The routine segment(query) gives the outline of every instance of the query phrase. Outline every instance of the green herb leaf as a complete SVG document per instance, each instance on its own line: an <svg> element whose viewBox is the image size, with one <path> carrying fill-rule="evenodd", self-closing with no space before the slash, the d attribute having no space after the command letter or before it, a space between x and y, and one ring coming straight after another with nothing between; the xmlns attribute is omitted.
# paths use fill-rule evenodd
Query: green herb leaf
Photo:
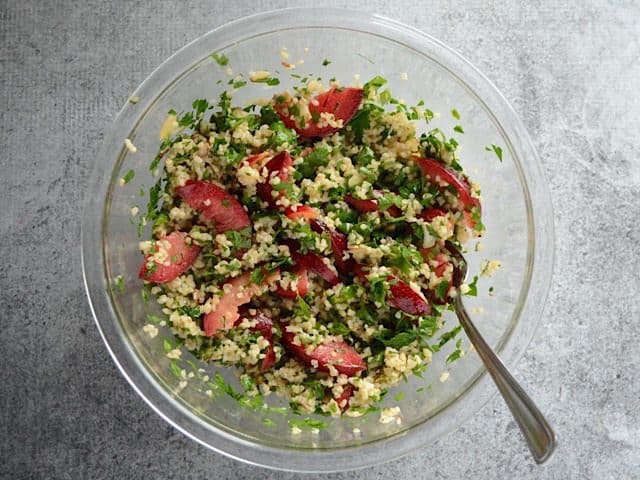
<svg viewBox="0 0 640 480"><path fill-rule="evenodd" d="M432 346L432 350L436 352L440 350L445 344L457 336L460 332L462 327L458 325L451 330L441 335L437 344Z"/></svg>
<svg viewBox="0 0 640 480"><path fill-rule="evenodd" d="M449 282L446 280L444 280L439 283L438 284L435 289L435 293L436 297L442 300L445 300L449 289Z"/></svg>
<svg viewBox="0 0 640 480"><path fill-rule="evenodd" d="M327 427L327 423L323 421L309 418L299 420L297 419L290 419L288 424L292 427L295 427L303 429L323 429Z"/></svg>
<svg viewBox="0 0 640 480"><path fill-rule="evenodd" d="M309 380L305 381L305 385L308 390L313 393L314 397L318 400L323 401L325 394L325 389L323 385L319 381L315 380Z"/></svg>
<svg viewBox="0 0 640 480"><path fill-rule="evenodd" d="M312 152L305 156L302 163L296 167L297 172L301 175L301 178L315 178L318 168L326 166L329 162L329 150L325 147L317 147Z"/></svg>
<svg viewBox="0 0 640 480"><path fill-rule="evenodd" d="M389 292L389 283L385 276L385 278L380 278L370 279L369 286L369 292L371 300L374 302L384 305L386 304L386 299Z"/></svg>
<svg viewBox="0 0 640 480"><path fill-rule="evenodd" d="M330 326L329 331L334 335L339 335L346 336L350 334L351 333L351 329L345 324L339 321L333 321Z"/></svg>
<svg viewBox="0 0 640 480"><path fill-rule="evenodd" d="M458 125L454 126L454 131L458 133L463 134L464 132L463 127L461 125ZM457 147L457 144L456 145Z"/></svg>
<svg viewBox="0 0 640 480"><path fill-rule="evenodd" d="M263 283L265 277L265 273L263 269L261 268L257 268L252 271L252 272L250 276L250 281L251 283L259 285Z"/></svg>
<svg viewBox="0 0 640 480"><path fill-rule="evenodd" d="M309 305L305 301L302 297L298 297L296 301L296 305L294 307L294 315L301 318L311 318L311 309Z"/></svg>
<svg viewBox="0 0 640 480"><path fill-rule="evenodd" d="M179 366L176 360L172 360L169 365L170 369L174 376L178 378L182 378L182 373L183 369Z"/></svg>
<svg viewBox="0 0 640 480"><path fill-rule="evenodd" d="M223 54L219 55L215 53L214 53L210 56L221 66L225 66L227 65L229 61L227 57Z"/></svg>
<svg viewBox="0 0 640 480"><path fill-rule="evenodd" d="M448 355L446 359L446 363L450 363L458 359L464 355L464 352L461 347L462 347L462 339L458 339L456 343L456 347L454 351L449 355Z"/></svg>
<svg viewBox="0 0 640 480"><path fill-rule="evenodd" d="M146 317L148 321L155 324L159 324L164 321L166 321L164 319L154 314L147 314L147 316Z"/></svg>
<svg viewBox="0 0 640 480"><path fill-rule="evenodd" d="M279 122L280 120L274 109L270 106L262 106L260 110L260 118L261 124L266 125L270 125Z"/></svg>
<svg viewBox="0 0 640 480"><path fill-rule="evenodd" d="M157 217L158 213L158 204L162 187L162 179L160 179L149 189L149 200L147 204L147 209L146 220L153 221Z"/></svg>
<svg viewBox="0 0 640 480"><path fill-rule="evenodd" d="M196 319L200 318L203 314L198 306L189 306L185 305L185 306L178 307L177 312L182 315L186 315Z"/></svg>
<svg viewBox="0 0 640 480"><path fill-rule="evenodd" d="M276 425L276 423L271 419L267 417L264 417L262 421L263 424L268 427L272 427Z"/></svg>
<svg viewBox="0 0 640 480"><path fill-rule="evenodd" d="M364 130L370 128L370 114L368 109L362 108L356 114L349 123L349 125L354 133L355 137L357 141L361 141L363 134Z"/></svg>
<svg viewBox="0 0 640 480"><path fill-rule="evenodd" d="M122 275L118 275L113 281L112 283L114 291L122 293L125 289L124 277Z"/></svg>
<svg viewBox="0 0 640 480"><path fill-rule="evenodd" d="M124 184L126 184L130 182L134 177L135 175L135 171L131 169L130 168L123 178Z"/></svg>
<svg viewBox="0 0 640 480"><path fill-rule="evenodd" d="M322 63L323 66L327 66L332 63L332 62L327 59L324 59Z"/></svg>
<svg viewBox="0 0 640 480"><path fill-rule="evenodd" d="M192 103L192 107L195 111L196 117L199 117L210 107L208 101L205 99L197 99Z"/></svg>
<svg viewBox="0 0 640 480"><path fill-rule="evenodd" d="M287 144L290 146L296 145L297 141L297 135L295 130L287 128L282 121L277 121L269 125L272 134L267 143L267 148L272 148L280 146Z"/></svg>
<svg viewBox="0 0 640 480"><path fill-rule="evenodd" d="M363 88L364 92L364 96L367 97L371 91L375 91L387 83L387 81L384 77L380 76L376 76L364 84Z"/></svg>
<svg viewBox="0 0 640 480"><path fill-rule="evenodd" d="M383 344L387 347L398 349L408 345L415 341L417 337L416 333L412 331L405 331L397 334L391 338L387 340L382 340Z"/></svg>
<svg viewBox="0 0 640 480"><path fill-rule="evenodd" d="M252 243L252 231L251 227L247 227L240 230L229 230L225 232L225 235L230 242L232 243L232 247L237 250L240 249L246 249L250 247Z"/></svg>
<svg viewBox="0 0 640 480"><path fill-rule="evenodd" d="M503 159L503 152L501 147L493 144L489 147L485 147L485 150L490 152L493 151L496 155L501 163Z"/></svg>
<svg viewBox="0 0 640 480"><path fill-rule="evenodd" d="M408 274L415 269L419 269L424 260L419 251L414 246L406 246L400 243L397 243L392 246L389 251L389 265L397 268L403 273Z"/></svg>
<svg viewBox="0 0 640 480"><path fill-rule="evenodd" d="M474 277L472 282L468 284L469 290L466 295L473 296L477 296L477 287L478 275L474 276Z"/></svg>
<svg viewBox="0 0 640 480"><path fill-rule="evenodd" d="M453 116L456 120L460 120L460 118L461 118L459 113L455 108L451 110L452 117Z"/></svg>
<svg viewBox="0 0 640 480"><path fill-rule="evenodd" d="M264 83L270 86L280 85L280 81L278 78L274 77L266 77L264 78L257 79L253 80L250 80L254 83Z"/></svg>

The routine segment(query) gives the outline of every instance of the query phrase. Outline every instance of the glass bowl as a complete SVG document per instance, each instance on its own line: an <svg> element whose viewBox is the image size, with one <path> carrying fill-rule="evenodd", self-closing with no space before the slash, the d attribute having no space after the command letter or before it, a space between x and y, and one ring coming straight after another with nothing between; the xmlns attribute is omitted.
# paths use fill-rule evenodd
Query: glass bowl
<svg viewBox="0 0 640 480"><path fill-rule="evenodd" d="M290 63L296 63L295 73L338 77L344 85L352 83L355 74L364 81L378 74L387 78L394 95L413 105L421 98L432 111L442 114L433 124L452 134L454 125L462 123L466 133L457 136L461 146L461 164L483 187L483 217L487 228L481 252L471 248L467 255L471 272L478 272L483 259L499 259L503 266L492 278L479 281L478 296L465 300L479 328L508 365L513 366L530 341L540 317L552 274L553 244L553 219L547 187L534 148L517 115L488 79L457 53L424 33L384 17L339 9L288 9L247 17L211 31L174 54L149 76L135 92L138 103L127 102L106 135L91 178L83 217L82 256L86 289L97 325L116 364L139 395L165 420L191 438L216 451L248 463L284 470L328 472L364 467L392 459L424 446L461 424L491 398L495 390L477 356L471 352L450 365L444 361L451 349L439 352L422 378L414 377L388 393L382 406L401 406L403 422L380 423L376 414L344 419L321 418L328 426L319 430L305 428L297 434L291 431L299 417L277 407L287 404L271 395L266 408L233 398L224 385L240 391L234 370L199 363L187 353L177 362L166 358L164 346L173 339L169 329L161 326L155 339L142 331L150 315L162 315L154 300L144 301L137 275L141 259L138 234L130 209L135 205L144 211L147 201L138 194L156 181L147 168L158 149L160 128L168 110L188 111L194 98L216 98L233 74L255 70L280 71L282 90L296 82L281 65L280 50L286 46ZM276 90L262 84L251 84L238 92L236 102L273 94ZM215 52L228 56L229 64L221 67L210 55ZM502 147L502 161L485 147L493 145ZM127 137L138 147L134 154L123 146ZM119 180L133 169L136 176L125 185ZM445 330L456 325L456 319L449 316ZM455 108L461 115L460 123L449 113ZM149 238L149 226L142 235ZM324 58L332 62L323 67Z"/></svg>

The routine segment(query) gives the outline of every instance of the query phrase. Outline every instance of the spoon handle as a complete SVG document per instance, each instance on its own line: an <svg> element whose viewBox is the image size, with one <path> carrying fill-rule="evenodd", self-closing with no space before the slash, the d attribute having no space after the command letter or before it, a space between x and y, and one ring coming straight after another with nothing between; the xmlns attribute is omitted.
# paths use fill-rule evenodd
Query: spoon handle
<svg viewBox="0 0 640 480"><path fill-rule="evenodd" d="M536 462L542 464L550 457L556 447L556 438L553 430L543 415L502 362L486 342L469 317L458 295L455 301L459 320L467 335L494 381L517 423Z"/></svg>

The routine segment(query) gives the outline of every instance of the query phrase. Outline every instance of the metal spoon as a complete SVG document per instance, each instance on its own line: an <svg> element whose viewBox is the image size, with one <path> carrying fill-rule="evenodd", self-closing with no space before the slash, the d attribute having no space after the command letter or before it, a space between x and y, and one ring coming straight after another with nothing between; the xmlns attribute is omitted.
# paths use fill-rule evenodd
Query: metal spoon
<svg viewBox="0 0 640 480"><path fill-rule="evenodd" d="M517 423L532 454L537 464L542 464L550 457L556 447L556 439L554 431L531 399L511 374L496 354L486 342L469 317L462 302L462 297L459 293L454 300L454 307L460 323L494 381ZM466 260L456 248L449 244L447 248L455 260L453 279L453 284L457 289L466 277L468 268Z"/></svg>

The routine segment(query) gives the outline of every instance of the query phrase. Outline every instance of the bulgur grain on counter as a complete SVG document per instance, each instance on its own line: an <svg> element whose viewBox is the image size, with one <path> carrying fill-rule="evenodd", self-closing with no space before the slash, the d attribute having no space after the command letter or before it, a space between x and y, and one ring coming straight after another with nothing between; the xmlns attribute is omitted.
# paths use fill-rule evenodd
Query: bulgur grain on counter
<svg viewBox="0 0 640 480"><path fill-rule="evenodd" d="M450 246L457 248L483 231L479 187L466 177L456 155L457 142L436 128L417 135L416 122L432 122L434 115L420 103L412 108L393 98L380 76L359 87L341 87L334 79L326 86L316 79L247 107L233 106L231 94L224 92L215 105L205 100L193 101L193 111L179 115L172 111L162 126L162 145L151 169L164 162L161 178L152 191L145 221L153 224L153 239L139 244L144 257L139 275L152 289L180 343L201 360L236 367L257 393L286 396L295 412L359 416L380 399L386 390L411 374L423 372L435 351L454 335L434 337L443 324L442 314L455 294ZM463 294L471 289L464 283Z"/></svg>

